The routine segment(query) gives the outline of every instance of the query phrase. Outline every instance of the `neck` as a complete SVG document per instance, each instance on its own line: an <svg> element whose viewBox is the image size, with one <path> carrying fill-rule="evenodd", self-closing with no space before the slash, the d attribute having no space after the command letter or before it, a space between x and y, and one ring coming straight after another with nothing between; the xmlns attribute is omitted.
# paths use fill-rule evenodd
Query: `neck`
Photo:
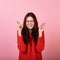
<svg viewBox="0 0 60 60"><path fill-rule="evenodd" d="M32 31L33 30L29 29L29 33L32 33Z"/></svg>

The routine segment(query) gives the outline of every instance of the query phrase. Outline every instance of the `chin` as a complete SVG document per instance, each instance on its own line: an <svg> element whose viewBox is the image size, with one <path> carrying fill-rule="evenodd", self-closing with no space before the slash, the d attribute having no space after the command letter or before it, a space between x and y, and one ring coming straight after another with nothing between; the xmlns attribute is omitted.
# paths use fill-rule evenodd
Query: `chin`
<svg viewBox="0 0 60 60"><path fill-rule="evenodd" d="M30 29L34 29L31 27L29 28L28 29L32 30Z"/></svg>

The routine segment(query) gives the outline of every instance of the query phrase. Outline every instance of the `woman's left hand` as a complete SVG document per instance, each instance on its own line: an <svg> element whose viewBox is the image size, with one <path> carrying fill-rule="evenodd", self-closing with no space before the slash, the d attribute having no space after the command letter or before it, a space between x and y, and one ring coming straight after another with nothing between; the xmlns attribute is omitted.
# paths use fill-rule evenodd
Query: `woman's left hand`
<svg viewBox="0 0 60 60"><path fill-rule="evenodd" d="M43 31L44 30L45 26L46 23L42 23L39 29Z"/></svg>
<svg viewBox="0 0 60 60"><path fill-rule="evenodd" d="M42 31L44 31L45 26L45 22L44 24L43 22L39 28L39 34L40 38L42 35Z"/></svg>

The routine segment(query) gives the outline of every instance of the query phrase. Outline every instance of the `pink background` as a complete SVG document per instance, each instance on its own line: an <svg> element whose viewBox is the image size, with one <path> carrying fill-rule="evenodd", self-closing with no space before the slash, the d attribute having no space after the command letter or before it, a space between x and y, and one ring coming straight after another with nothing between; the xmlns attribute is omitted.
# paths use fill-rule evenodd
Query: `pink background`
<svg viewBox="0 0 60 60"><path fill-rule="evenodd" d="M43 60L60 60L60 46L59 48L60 44L60 26L59 28L60 24L60 0L0 0L0 60L18 60L18 56L17 41L17 29L16 22L19 18L19 20L21 23L21 24L23 23L23 19L26 13L32 11L30 12L34 12L37 17L39 25L39 26L44 22L46 23L45 30L45 48L43 52L42 51L43 56Z"/></svg>

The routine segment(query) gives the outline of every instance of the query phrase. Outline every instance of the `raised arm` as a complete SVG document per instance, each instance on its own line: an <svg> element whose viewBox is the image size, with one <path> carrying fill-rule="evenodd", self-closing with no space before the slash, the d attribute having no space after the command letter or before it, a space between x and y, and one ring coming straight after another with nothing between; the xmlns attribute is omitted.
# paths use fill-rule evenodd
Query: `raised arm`
<svg viewBox="0 0 60 60"><path fill-rule="evenodd" d="M43 50L45 46L45 42L44 31L42 31L42 36L40 36L38 37L38 41L36 46L36 50L38 53L42 51Z"/></svg>
<svg viewBox="0 0 60 60"><path fill-rule="evenodd" d="M18 48L21 52L25 52L26 48L26 46L24 42L23 43L23 39L21 35L20 37L17 30L17 38Z"/></svg>
<svg viewBox="0 0 60 60"><path fill-rule="evenodd" d="M18 48L21 52L25 52L26 48L26 46L24 42L21 34L22 28L22 27L18 21L17 23L17 40Z"/></svg>
<svg viewBox="0 0 60 60"><path fill-rule="evenodd" d="M36 51L39 52L40 52L44 49L45 45L45 40L44 31L45 23L44 23L40 26L39 30L39 34L38 41L36 47Z"/></svg>

